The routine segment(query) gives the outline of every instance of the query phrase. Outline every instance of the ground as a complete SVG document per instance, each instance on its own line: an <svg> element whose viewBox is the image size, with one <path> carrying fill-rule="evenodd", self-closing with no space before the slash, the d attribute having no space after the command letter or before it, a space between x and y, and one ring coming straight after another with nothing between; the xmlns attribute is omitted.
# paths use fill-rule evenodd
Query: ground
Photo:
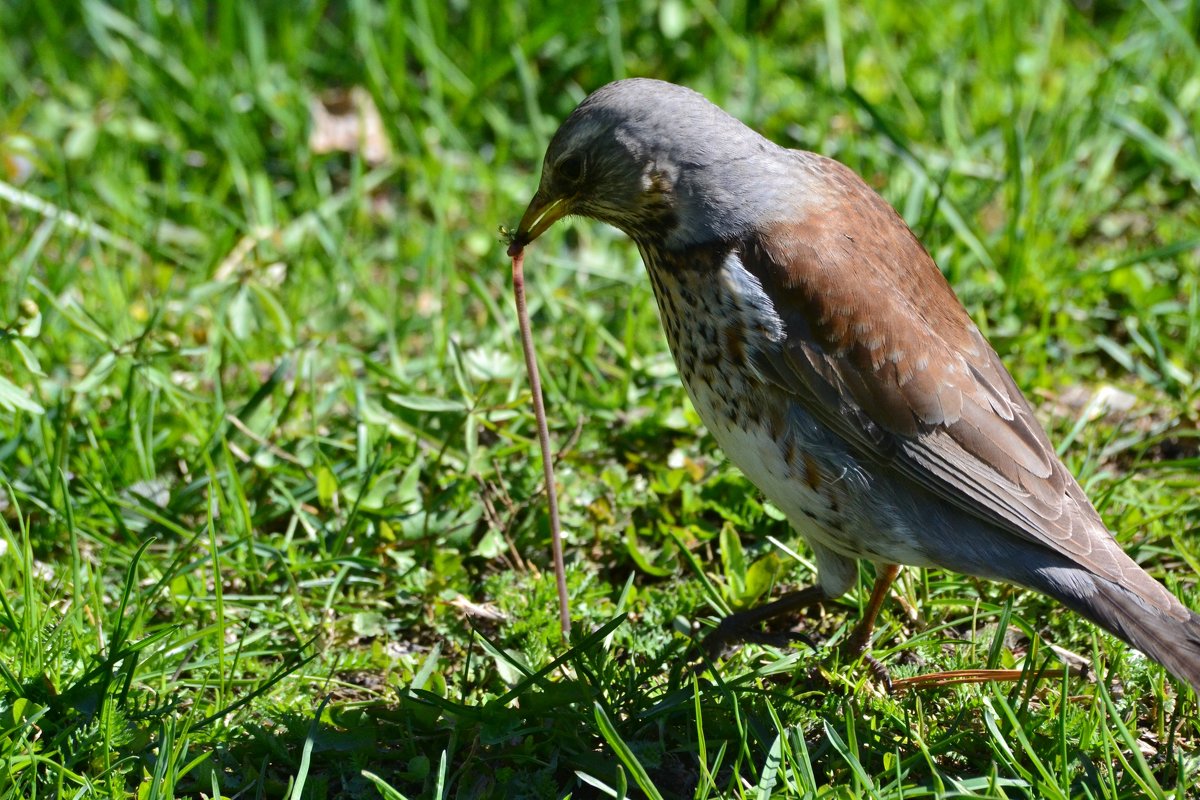
<svg viewBox="0 0 1200 800"><path fill-rule="evenodd" d="M1066 460L1124 547L1193 608L1200 608L1200 148L1200 6L1189 2L810 3L689 0L555 3L30 2L0 9L0 485L0 797L594 797L844 797L1186 797L1200 782L1196 696L1134 651L1036 594L936 571L906 571L887 602L873 652L899 679L983 667L1019 669L1016 680L879 692L866 668L837 655L870 584L797 624L816 646L749 647L707 664L695 640L724 614L813 579L810 557L779 516L723 458L687 403L666 348L648 283L633 246L614 230L581 221L559 225L527 252L531 305L563 501L574 632L569 646L559 635L541 473L500 232L515 225L534 189L548 135L586 92L616 77L646 75L689 84L778 142L831 155L857 170L906 217L1033 402Z"/></svg>

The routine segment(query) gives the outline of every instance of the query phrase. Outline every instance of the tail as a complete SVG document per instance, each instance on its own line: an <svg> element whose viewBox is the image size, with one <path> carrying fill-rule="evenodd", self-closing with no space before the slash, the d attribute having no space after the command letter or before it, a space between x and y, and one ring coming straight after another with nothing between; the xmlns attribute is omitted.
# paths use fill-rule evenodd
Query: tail
<svg viewBox="0 0 1200 800"><path fill-rule="evenodd" d="M1175 677L1188 683L1200 697L1200 616L1171 597L1171 602L1165 607L1159 602L1151 602L1135 591L1141 581L1134 581L1131 588L1091 573L1077 566L1066 567L1049 567L1033 571L1043 580L1031 581L1030 587L1055 598L1068 607L1139 650L1163 666Z"/></svg>

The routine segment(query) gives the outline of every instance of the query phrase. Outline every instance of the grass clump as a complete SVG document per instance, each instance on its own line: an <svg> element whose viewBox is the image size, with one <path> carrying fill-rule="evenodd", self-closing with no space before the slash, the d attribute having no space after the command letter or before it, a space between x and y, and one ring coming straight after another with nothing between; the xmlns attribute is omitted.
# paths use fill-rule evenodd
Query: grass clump
<svg viewBox="0 0 1200 800"><path fill-rule="evenodd" d="M1025 670L1019 682L877 695L862 671L808 648L748 648L710 669L693 641L720 614L813 578L784 521L721 456L689 407L669 359L637 253L611 229L567 224L529 251L530 302L555 444L575 630L569 649L558 635L540 471L498 226L514 224L529 198L549 133L586 92L613 78L642 74L690 84L778 142L839 157L882 191L920 235L1017 378L1122 545L1193 608L1199 607L1200 174L1197 9L1188 3L1076 4L709 3L510 5L373 2L278 4L107 3L4 4L0 13L0 590L0 797L619 797L1187 797L1196 790L1196 703L1155 665L1039 596L942 572L906 571L888 603L875 652L900 677L983 665ZM805 623L814 640L837 643L855 620L862 592ZM1064 673L1065 649L1100 667L1097 682ZM362 131L338 140L329 117Z"/></svg>

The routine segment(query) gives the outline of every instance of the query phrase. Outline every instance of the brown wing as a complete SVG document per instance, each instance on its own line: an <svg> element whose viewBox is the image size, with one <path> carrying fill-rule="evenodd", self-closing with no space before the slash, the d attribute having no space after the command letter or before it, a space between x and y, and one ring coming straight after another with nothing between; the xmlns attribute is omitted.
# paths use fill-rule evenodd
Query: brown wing
<svg viewBox="0 0 1200 800"><path fill-rule="evenodd" d="M759 280L785 324L786 339L759 370L790 392L864 456L904 475L967 512L1071 557L1098 574L1120 582L1134 570L1150 596L1170 605L1169 594L1131 562L1117 546L1076 481L1064 467L1014 381L967 314L939 269L896 212L845 166L813 154L799 154L805 169L837 187L835 202L812 212L801 224L779 224L748 237L740 246L740 260Z"/></svg>

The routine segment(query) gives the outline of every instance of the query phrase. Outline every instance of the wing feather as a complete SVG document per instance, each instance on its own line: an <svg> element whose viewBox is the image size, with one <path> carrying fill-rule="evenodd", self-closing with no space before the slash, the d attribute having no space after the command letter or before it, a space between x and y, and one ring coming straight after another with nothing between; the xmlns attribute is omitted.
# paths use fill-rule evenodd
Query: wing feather
<svg viewBox="0 0 1200 800"><path fill-rule="evenodd" d="M810 211L800 222L779 223L752 233L737 245L742 263L759 280L787 329L777 349L759 355L761 374L792 394L866 459L906 477L962 509L1009 532L1071 556L1088 569L1113 580L1132 579L1133 564L1124 556L1072 475L1066 470L1015 382L967 314L936 265L896 212L846 167L813 154L802 154L802 167L821 180L838 182L842 204ZM1170 605L1169 592L1147 577L1142 590Z"/></svg>

